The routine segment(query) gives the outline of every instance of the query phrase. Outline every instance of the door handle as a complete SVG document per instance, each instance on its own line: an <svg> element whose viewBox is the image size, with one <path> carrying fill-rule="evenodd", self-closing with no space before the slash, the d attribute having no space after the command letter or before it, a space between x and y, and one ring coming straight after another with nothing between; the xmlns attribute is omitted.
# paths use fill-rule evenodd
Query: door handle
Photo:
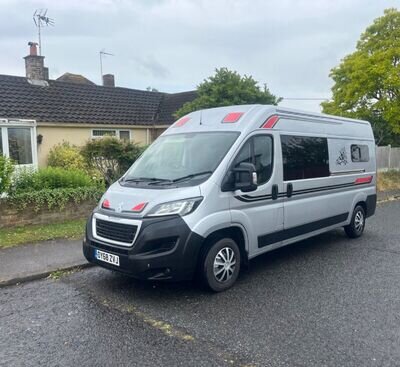
<svg viewBox="0 0 400 367"><path fill-rule="evenodd" d="M278 197L278 186L279 185L275 184L273 185L272 186L272 200L276 200Z"/></svg>
<svg viewBox="0 0 400 367"><path fill-rule="evenodd" d="M290 198L292 196L293 192L293 185L292 183L288 183L287 186L287 197Z"/></svg>

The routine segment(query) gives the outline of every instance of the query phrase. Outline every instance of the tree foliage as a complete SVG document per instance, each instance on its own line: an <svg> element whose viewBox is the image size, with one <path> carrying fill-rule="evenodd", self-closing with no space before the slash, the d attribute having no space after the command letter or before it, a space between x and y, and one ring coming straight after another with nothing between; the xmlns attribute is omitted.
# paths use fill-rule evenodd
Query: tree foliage
<svg viewBox="0 0 400 367"><path fill-rule="evenodd" d="M276 105L281 99L271 94L265 83L262 89L252 76L242 76L235 71L228 70L227 68L216 69L215 74L202 82L197 89L197 98L190 102L185 103L175 114L177 118L199 109L232 105L251 104L272 104Z"/></svg>
<svg viewBox="0 0 400 367"><path fill-rule="evenodd" d="M323 111L327 113L351 117L366 119L372 123L378 143L390 140L394 133L400 134L400 12L396 9L387 9L382 17L377 18L366 30L361 36L357 44L355 52L345 57L339 65L331 70L330 75L335 83L332 89L333 95L332 101L322 103Z"/></svg>
<svg viewBox="0 0 400 367"><path fill-rule="evenodd" d="M114 137L104 137L104 138L88 141L81 151L86 160L89 167L98 171L102 174L107 185L110 185L124 173L134 162L140 155L143 152L144 148L135 143L130 142L126 142L119 140Z"/></svg>
<svg viewBox="0 0 400 367"><path fill-rule="evenodd" d="M12 160L5 156L3 156L0 152L0 195L8 192L11 185L11 181L12 175L14 171L14 166Z"/></svg>

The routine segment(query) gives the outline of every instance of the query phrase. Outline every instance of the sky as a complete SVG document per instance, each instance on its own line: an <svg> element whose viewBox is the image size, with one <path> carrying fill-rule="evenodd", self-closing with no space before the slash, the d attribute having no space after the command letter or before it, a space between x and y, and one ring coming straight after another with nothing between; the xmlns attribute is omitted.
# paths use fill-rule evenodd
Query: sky
<svg viewBox="0 0 400 367"><path fill-rule="evenodd" d="M55 20L55 26L44 28L42 32L42 54L49 69L50 78L54 79L66 72L81 74L96 83L101 84L99 51L104 50L115 55L103 58L103 72L115 74L116 86L140 89L150 86L164 92L178 92L192 90L219 67L227 67L240 73L253 76L261 85L265 83L273 94L286 98L330 98L332 83L328 73L343 57L354 51L359 36L374 19L382 15L385 8L400 7L400 0L179 0L29 0L0 0L0 74L25 76L24 58L28 53L28 41L37 41L37 30L31 17L36 9L48 9L47 15ZM298 100L284 99L279 105L311 111L320 111L320 100Z"/></svg>

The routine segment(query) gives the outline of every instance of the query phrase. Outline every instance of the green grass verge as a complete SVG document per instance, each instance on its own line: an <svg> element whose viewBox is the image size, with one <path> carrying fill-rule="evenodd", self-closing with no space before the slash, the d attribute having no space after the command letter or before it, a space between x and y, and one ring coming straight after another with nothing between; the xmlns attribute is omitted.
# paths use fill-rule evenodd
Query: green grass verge
<svg viewBox="0 0 400 367"><path fill-rule="evenodd" d="M62 238L69 239L78 239L83 238L86 219L78 220L67 221L63 223L39 225L35 225L16 227L6 228L0 229L0 248L6 248L22 244L38 242L39 241Z"/></svg>

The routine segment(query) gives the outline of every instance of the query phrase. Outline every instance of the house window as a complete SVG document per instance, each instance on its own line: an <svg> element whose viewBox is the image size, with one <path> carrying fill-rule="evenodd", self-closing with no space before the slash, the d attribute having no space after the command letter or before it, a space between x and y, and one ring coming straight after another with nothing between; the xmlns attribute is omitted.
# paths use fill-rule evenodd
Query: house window
<svg viewBox="0 0 400 367"><path fill-rule="evenodd" d="M106 136L111 136L115 137L116 135L116 130L107 130L95 129L93 130L92 131L92 137L95 138L100 138Z"/></svg>
<svg viewBox="0 0 400 367"><path fill-rule="evenodd" d="M16 165L30 165L35 166L37 165L36 136L36 125L34 120L14 120L0 119L0 154L4 155L12 159Z"/></svg>
<svg viewBox="0 0 400 367"><path fill-rule="evenodd" d="M351 145L351 154L352 162L368 162L369 160L369 150L367 145Z"/></svg>
<svg viewBox="0 0 400 367"><path fill-rule="evenodd" d="M129 141L130 139L130 130L126 130L108 129L93 129L92 132L92 137L93 139L100 138L107 136L116 137L124 141Z"/></svg>
<svg viewBox="0 0 400 367"><path fill-rule="evenodd" d="M330 175L329 165L328 146L326 138L318 137L295 136L283 135L282 134L281 139L283 160L284 178L285 181L322 177L326 177Z"/></svg>
<svg viewBox="0 0 400 367"><path fill-rule="evenodd" d="M119 130L119 136L121 140L128 141L130 140L130 131L128 130Z"/></svg>
<svg viewBox="0 0 400 367"><path fill-rule="evenodd" d="M31 133L31 129L27 127L14 127L12 128L8 128L8 138L9 154L10 158L14 160L18 164L32 164L33 162L32 152Z"/></svg>

